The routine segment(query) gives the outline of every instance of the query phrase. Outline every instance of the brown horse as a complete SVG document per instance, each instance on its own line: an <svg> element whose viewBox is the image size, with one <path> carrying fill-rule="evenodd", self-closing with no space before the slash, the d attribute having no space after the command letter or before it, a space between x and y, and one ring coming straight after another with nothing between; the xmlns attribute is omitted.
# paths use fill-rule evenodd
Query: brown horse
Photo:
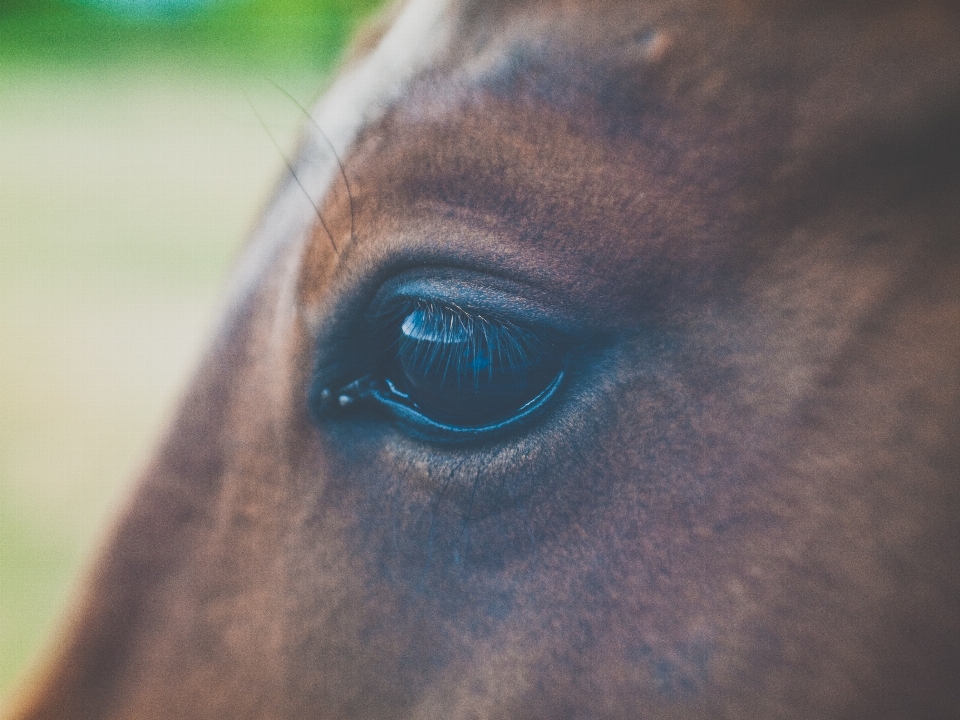
<svg viewBox="0 0 960 720"><path fill-rule="evenodd" d="M958 718L960 707L960 9L955 2L762 2L751 0L411 0L365 40L315 112L298 154L236 271L233 305L179 415L99 561L52 660L26 692L14 718L363 718L367 719Z"/></svg>

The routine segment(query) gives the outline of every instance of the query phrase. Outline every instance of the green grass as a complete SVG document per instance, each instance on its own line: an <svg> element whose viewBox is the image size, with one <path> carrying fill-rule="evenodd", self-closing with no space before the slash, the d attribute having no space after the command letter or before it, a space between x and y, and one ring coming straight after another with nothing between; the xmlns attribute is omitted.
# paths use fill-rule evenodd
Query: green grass
<svg viewBox="0 0 960 720"><path fill-rule="evenodd" d="M296 13L266 12L264 3L250 2L232 17L225 13L185 23L138 27L79 8L38 3L32 15L8 4L0 11L0 696L4 695L49 633L68 599L71 585L168 418L214 326L222 288L232 260L285 161L251 109L262 115L282 148L292 147L303 112L271 83L276 82L308 106L347 35L371 3L330 2L329 26L318 13L282 37L281 23L255 22L261 16L296 18ZM331 38L318 50L309 37Z"/></svg>

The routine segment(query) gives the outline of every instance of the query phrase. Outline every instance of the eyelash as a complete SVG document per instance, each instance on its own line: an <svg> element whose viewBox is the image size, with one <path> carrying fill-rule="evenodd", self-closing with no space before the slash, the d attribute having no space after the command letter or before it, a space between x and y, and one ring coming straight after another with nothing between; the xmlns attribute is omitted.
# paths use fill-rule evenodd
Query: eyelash
<svg viewBox="0 0 960 720"><path fill-rule="evenodd" d="M506 320L488 318L483 311L472 308L464 308L454 303L421 298L397 302L394 308L379 324L378 334L382 337L389 336L398 324L402 330L385 349L383 360L387 360L411 350L411 364L424 372L438 359L443 360L443 351L446 347L462 344L462 337L469 338L467 352L447 354L445 371L460 380L466 375L473 376L475 389L479 385L481 369L477 363L481 357L496 355L501 364L510 368L526 367L534 357L549 351L552 343ZM414 336L418 323L421 328L439 328L441 332L430 338L430 343L418 342ZM488 378L492 378L494 365L487 364ZM473 367L466 366L467 359L472 357L475 361ZM411 319L419 314L418 322Z"/></svg>

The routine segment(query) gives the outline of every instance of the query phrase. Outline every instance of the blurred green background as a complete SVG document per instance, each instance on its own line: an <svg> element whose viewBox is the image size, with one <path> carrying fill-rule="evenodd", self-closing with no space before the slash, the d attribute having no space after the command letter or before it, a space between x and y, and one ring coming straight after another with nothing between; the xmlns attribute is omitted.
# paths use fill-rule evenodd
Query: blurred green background
<svg viewBox="0 0 960 720"><path fill-rule="evenodd" d="M273 141L289 153L304 113L275 84L309 107L356 26L380 4L375 0L0 0L0 698L7 694L63 610L72 585L174 407L215 323L220 295L231 261L285 162Z"/></svg>

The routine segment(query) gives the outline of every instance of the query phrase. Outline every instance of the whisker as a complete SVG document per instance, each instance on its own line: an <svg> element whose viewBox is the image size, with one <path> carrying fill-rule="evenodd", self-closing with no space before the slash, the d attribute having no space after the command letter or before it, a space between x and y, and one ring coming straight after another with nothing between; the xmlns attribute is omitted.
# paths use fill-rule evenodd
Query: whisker
<svg viewBox="0 0 960 720"><path fill-rule="evenodd" d="M333 235L322 216L320 209L309 193L299 177L293 165L287 156L281 148L275 137L258 111L248 95L244 91L244 96L253 113L257 118L260 124L283 159L289 171L306 198L313 208L320 223L327 235L335 254L339 257L339 250L334 239Z"/></svg>
<svg viewBox="0 0 960 720"><path fill-rule="evenodd" d="M308 110L291 94L285 89L269 78L267 80L280 92L283 94L301 110L303 114L324 140L329 148L337 164L347 192L350 215L350 240L352 245L355 238L355 222L354 203L352 191L344 165L328 135L322 129Z"/></svg>

